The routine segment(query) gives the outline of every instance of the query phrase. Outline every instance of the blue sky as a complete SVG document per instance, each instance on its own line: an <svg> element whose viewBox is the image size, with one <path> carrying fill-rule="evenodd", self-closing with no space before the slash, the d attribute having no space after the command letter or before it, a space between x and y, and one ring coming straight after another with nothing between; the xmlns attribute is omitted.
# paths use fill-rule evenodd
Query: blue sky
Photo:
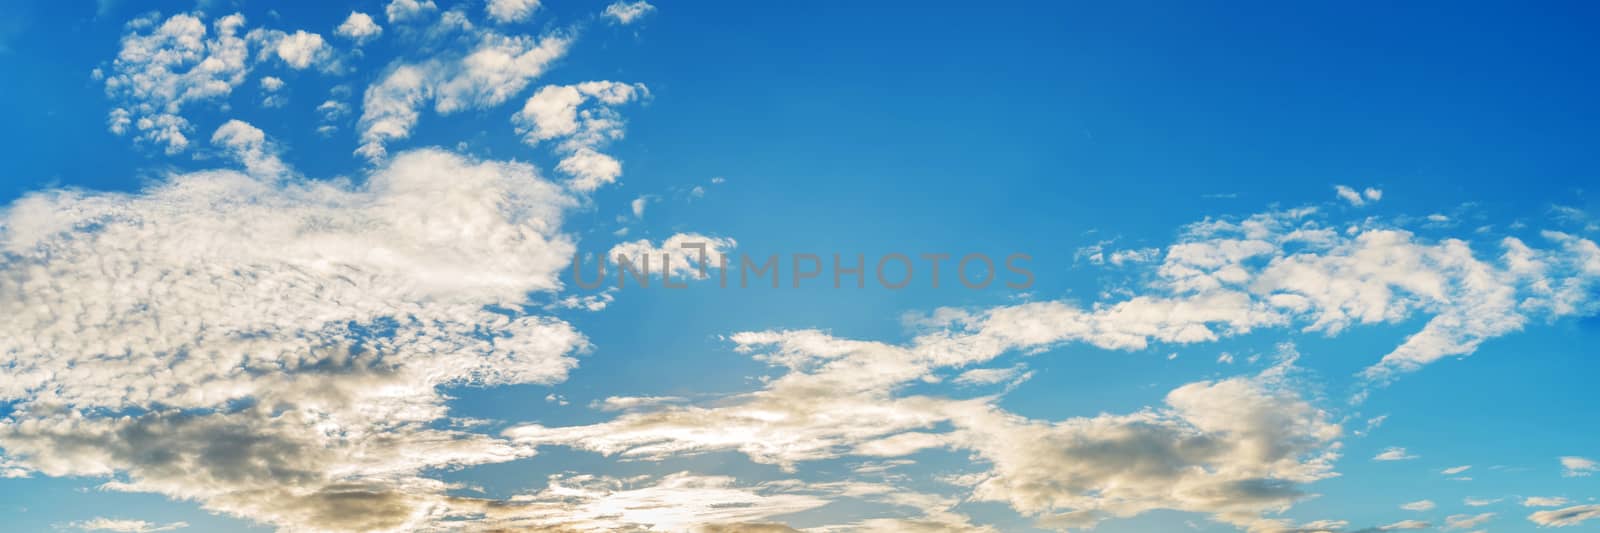
<svg viewBox="0 0 1600 533"><path fill-rule="evenodd" d="M1593 429L1599 210L1595 198L1593 5L1245 3L752 5L403 0L317 6L215 2L18 3L0 16L0 144L0 404L0 517L20 531L474 531L478 530L841 531L1584 531L1600 525L1600 431ZM569 267L624 252L676 252L680 242L706 242L730 258L779 256L783 287L578 288ZM921 254L1027 255L1032 287L962 288L947 260L938 289ZM831 288L831 272L792 288L788 262L798 254L868 258L866 288ZM870 266L889 253L915 258L913 284L893 291L871 280Z"/></svg>

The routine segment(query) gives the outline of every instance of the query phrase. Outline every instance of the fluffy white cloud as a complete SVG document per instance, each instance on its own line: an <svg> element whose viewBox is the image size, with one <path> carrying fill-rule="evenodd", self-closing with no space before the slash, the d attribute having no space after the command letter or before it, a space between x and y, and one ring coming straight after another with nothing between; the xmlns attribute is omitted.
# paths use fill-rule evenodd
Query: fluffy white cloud
<svg viewBox="0 0 1600 533"><path fill-rule="evenodd" d="M526 21L540 6L540 0L489 0L485 8L487 15L492 19L501 23L508 23Z"/></svg>
<svg viewBox="0 0 1600 533"><path fill-rule="evenodd" d="M279 59L292 68L297 69L304 69L312 65L313 61L327 57L328 53L324 39L318 34L298 30L291 34L287 34L276 40L275 51Z"/></svg>
<svg viewBox="0 0 1600 533"><path fill-rule="evenodd" d="M501 104L524 89L531 80L541 75L551 63L565 54L571 39L563 34L549 34L537 39L525 36L506 36L484 31L473 49L462 57L437 59L415 64L399 64L366 90L359 125L362 145L357 152L375 161L383 158L386 153L385 144L408 137L419 118L421 109L431 102L438 114L448 114L467 109L481 109Z"/></svg>
<svg viewBox="0 0 1600 533"><path fill-rule="evenodd" d="M117 519L98 517L93 519L68 523L64 527L86 531L108 531L118 533L153 533L176 530L188 527L186 522L176 522L165 524L158 524L140 520Z"/></svg>
<svg viewBox="0 0 1600 533"><path fill-rule="evenodd" d="M1279 510L1306 496L1296 485L1330 476L1341 427L1294 393L1291 385L1292 355L1260 375L1186 385L1169 393L1164 406L1126 415L1104 415L1051 422L1024 419L993 406L991 398L963 400L893 394L900 384L919 380L942 365L917 350L875 343L835 339L815 331L742 333L732 338L745 351L763 350L762 359L789 370L760 391L721 399L713 406L661 405L627 411L612 421L595 425L560 428L524 424L505 433L524 444L570 446L640 460L724 450L740 451L756 461L794 469L801 462L846 456L901 457L931 448L967 450L990 466L968 478L975 499L1005 502L1042 522L1085 527L1105 518L1130 516L1160 508L1209 513L1226 522L1264 531L1283 529L1279 522L1261 519L1261 513Z"/></svg>
<svg viewBox="0 0 1600 533"><path fill-rule="evenodd" d="M109 129L117 135L132 133L138 141L162 145L168 154L180 152L188 147L190 122L180 114L186 106L199 102L213 102L224 99L245 80L248 68L249 46L240 32L246 20L237 13L217 19L211 24L212 36L200 18L187 14L179 14L160 22L153 16L137 19L128 24L129 33L122 38L120 50L104 80L106 92L119 106L110 112Z"/></svg>
<svg viewBox="0 0 1600 533"><path fill-rule="evenodd" d="M1383 531L1418 530L1431 527L1430 523L1424 521L1414 520L1406 520L1382 526L1376 529Z"/></svg>
<svg viewBox="0 0 1600 533"><path fill-rule="evenodd" d="M484 505L444 494L450 486L423 474L440 468L510 460L534 454L526 445L450 427L441 387L562 381L587 341L568 324L526 311L526 294L553 291L575 248L560 226L572 199L525 164L475 161L435 150L403 153L357 185L216 171L176 174L140 194L53 191L28 195L0 215L0 365L8 370L0 395L14 409L0 424L0 448L9 467L51 476L111 476L104 489L149 492L200 502L204 508L291 529L416 529ZM229 122L213 137L217 145L246 159L268 154L262 132L242 122Z"/></svg>
<svg viewBox="0 0 1600 533"><path fill-rule="evenodd" d="M281 78L270 76L266 76L261 78L260 83L261 90L264 95L261 102L262 106L268 108L275 108L282 107L287 104L287 99L285 95L280 92L286 84Z"/></svg>
<svg viewBox="0 0 1600 533"><path fill-rule="evenodd" d="M1350 187L1343 185L1337 185L1335 188L1338 197L1353 206L1362 206L1369 202L1375 202L1381 200L1383 191L1369 187L1362 191L1358 191Z"/></svg>
<svg viewBox="0 0 1600 533"><path fill-rule="evenodd" d="M627 25L632 23L655 10L655 7L644 0L639 0L634 2L618 1L608 5L601 15L608 18L618 24Z"/></svg>
<svg viewBox="0 0 1600 533"><path fill-rule="evenodd" d="M354 11L334 30L336 35L350 39L358 45L364 44L381 35L383 29L376 24L372 17L365 13Z"/></svg>
<svg viewBox="0 0 1600 533"><path fill-rule="evenodd" d="M622 173L621 164L610 156L599 152L598 148L623 136L623 121L613 107L648 96L648 90L641 84L627 84L609 81L592 81L572 85L543 87L525 102L523 109L512 118L518 132L530 146L546 142L555 142L555 150L565 155L556 168L572 178L571 185L575 190L590 191L616 180Z"/></svg>
<svg viewBox="0 0 1600 533"><path fill-rule="evenodd" d="M222 149L231 157L243 165L249 175L270 179L279 177L287 173L287 166L279 159L277 147L268 142L264 133L259 129L245 122L237 120L230 120L215 131L211 139L212 144Z"/></svg>
<svg viewBox="0 0 1600 533"><path fill-rule="evenodd" d="M710 237L693 233L679 233L664 240L657 246L644 239L617 244L607 253L606 258L613 266L627 263L638 273L660 277L670 270L676 278L697 278L710 275L711 269L719 269L725 260L724 258L737 244L735 240L728 238ZM624 272L618 271L614 276L623 276Z"/></svg>
<svg viewBox="0 0 1600 533"><path fill-rule="evenodd" d="M1459 474L1468 470L1473 467L1470 465L1463 465L1444 469L1440 472L1445 475L1454 475Z"/></svg>
<svg viewBox="0 0 1600 533"><path fill-rule="evenodd" d="M1586 477L1600 469L1600 463L1588 458L1575 456L1567 456L1558 458L1563 469L1563 477Z"/></svg>
<svg viewBox="0 0 1600 533"><path fill-rule="evenodd" d="M436 4L431 0L391 0L384 9L389 23L404 22L420 19L423 15L437 10Z"/></svg>
<svg viewBox="0 0 1600 533"><path fill-rule="evenodd" d="M187 150L194 127L184 112L195 104L208 103L224 109L234 89L244 82L254 63L275 58L292 69L304 69L316 64L334 70L333 52L320 35L299 30L293 33L259 28L244 32L245 18L237 13L211 21L210 30L198 15L179 14L162 21L153 14L130 22L118 54L104 80L106 94L116 105L109 113L108 128L117 135L132 134L137 142L161 145L169 155ZM264 107L281 107L287 100L279 92L284 84L280 78L269 76L261 78Z"/></svg>
<svg viewBox="0 0 1600 533"><path fill-rule="evenodd" d="M1576 526L1590 520L1600 519L1600 504L1592 504L1569 507L1555 510L1540 511L1530 514L1528 519L1536 524L1545 527L1565 527Z"/></svg>

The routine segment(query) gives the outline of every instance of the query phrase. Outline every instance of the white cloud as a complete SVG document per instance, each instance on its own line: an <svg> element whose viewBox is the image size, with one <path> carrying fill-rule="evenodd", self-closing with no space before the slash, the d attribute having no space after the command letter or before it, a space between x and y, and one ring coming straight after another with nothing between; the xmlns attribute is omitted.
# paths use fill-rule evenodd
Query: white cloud
<svg viewBox="0 0 1600 533"><path fill-rule="evenodd" d="M237 120L230 120L215 131L211 139L212 144L222 149L231 157L242 164L250 175L269 179L283 176L287 171L287 166L279 159L278 148L267 141L264 132L250 124Z"/></svg>
<svg viewBox="0 0 1600 533"><path fill-rule="evenodd" d="M384 158L387 143L406 138L419 119L421 108L432 102L435 112L442 115L469 109L482 109L501 104L524 89L531 80L541 75L551 63L565 54L571 39L561 34L549 34L537 39L524 36L507 37L487 31L479 36L477 46L463 57L430 60L422 63L398 65L366 90L359 124L361 145L357 152L375 161Z"/></svg>
<svg viewBox="0 0 1600 533"><path fill-rule="evenodd" d="M324 39L318 34L298 30L293 33L285 35L276 42L275 50L278 58L293 69L304 69L312 65L313 61L328 57L328 51Z"/></svg>
<svg viewBox="0 0 1600 533"><path fill-rule="evenodd" d="M1088 260L1091 264L1098 265L1110 264L1114 266L1121 266L1129 264L1154 262L1159 259L1161 250L1156 248L1147 248L1112 250L1108 248L1110 241L1104 241L1077 250L1074 257Z"/></svg>
<svg viewBox="0 0 1600 533"><path fill-rule="evenodd" d="M1557 507L1568 504L1569 500L1563 497L1527 497L1520 503L1525 507Z"/></svg>
<svg viewBox="0 0 1600 533"><path fill-rule="evenodd" d="M643 526L653 531L687 531L709 524L743 523L815 508L828 503L827 499L815 495L790 493L791 485L772 483L748 487L738 486L733 478L722 476L706 476L680 472L642 483L638 480L625 480L584 475L557 475L550 478L548 487L538 492L515 496L506 503L481 507L483 528L494 530L575 531L617 531Z"/></svg>
<svg viewBox="0 0 1600 533"><path fill-rule="evenodd" d="M615 181L622 173L621 163L614 158L590 148L584 147L573 151L558 163L557 170L570 176L569 187L578 192L590 192Z"/></svg>
<svg viewBox="0 0 1600 533"><path fill-rule="evenodd" d="M1554 510L1539 511L1531 514L1528 519L1536 524L1545 527L1567 527L1579 525L1589 520L1600 519L1600 504L1589 504L1570 507Z"/></svg>
<svg viewBox="0 0 1600 533"><path fill-rule="evenodd" d="M153 533L176 530L188 527L186 522L174 522L166 524L158 524L140 520L116 519L98 517L93 519L68 523L64 527L86 531L108 531L118 533Z"/></svg>
<svg viewBox="0 0 1600 533"><path fill-rule="evenodd" d="M617 24L627 25L632 23L655 10L655 7L644 0L639 0L634 2L618 1L607 6L602 15L613 20Z"/></svg>
<svg viewBox="0 0 1600 533"><path fill-rule="evenodd" d="M262 107L269 108L275 108L282 107L287 104L287 97L280 92L286 84L282 79L271 76L266 76L260 79L260 86L264 95L261 102Z"/></svg>
<svg viewBox="0 0 1600 533"><path fill-rule="evenodd" d="M631 210L635 218L642 219L646 208L651 199L649 196L642 196L633 200L630 204Z"/></svg>
<svg viewBox="0 0 1600 533"><path fill-rule="evenodd" d="M1416 459L1418 456L1408 454L1405 448L1401 447L1389 447L1372 458L1376 461L1399 461Z"/></svg>
<svg viewBox="0 0 1600 533"><path fill-rule="evenodd" d="M106 93L119 105L110 112L109 129L117 135L133 133L137 141L162 145L169 154L185 151L189 142L187 134L191 129L189 121L180 114L186 106L200 102L214 102L224 99L246 78L249 45L239 33L246 20L236 13L212 22L213 36L208 38L207 26L196 16L179 13L157 25L155 17L138 19L129 24L129 33L123 36L120 50L104 80Z"/></svg>
<svg viewBox="0 0 1600 533"><path fill-rule="evenodd" d="M1342 185L1335 186L1337 196L1353 206L1362 206L1369 202L1375 202L1381 200L1383 191L1369 187L1362 191L1358 191L1348 186Z"/></svg>
<svg viewBox="0 0 1600 533"><path fill-rule="evenodd" d="M412 21L420 18L427 13L438 10L436 4L431 0L391 0L384 9L389 23Z"/></svg>
<svg viewBox="0 0 1600 533"><path fill-rule="evenodd" d="M1382 531L1413 530L1427 529L1432 526L1428 522L1416 520L1406 520L1379 527L1378 529Z"/></svg>
<svg viewBox="0 0 1600 533"><path fill-rule="evenodd" d="M616 396L610 396L594 403L591 407L605 411L617 411L658 406L663 404L680 403L686 401L684 398L672 396L620 397Z"/></svg>
<svg viewBox="0 0 1600 533"><path fill-rule="evenodd" d="M1482 499L1469 497L1464 499L1464 504L1471 507L1481 507L1491 505L1500 502L1502 498L1488 499Z"/></svg>
<svg viewBox="0 0 1600 533"><path fill-rule="evenodd" d="M1468 470L1473 467L1470 465L1463 465L1444 469L1440 472L1445 475L1454 475L1459 474Z"/></svg>
<svg viewBox="0 0 1600 533"><path fill-rule="evenodd" d="M575 247L561 229L562 216L576 202L525 164L475 161L430 149L402 154L358 182L269 179L224 170L174 174L141 194L53 191L25 196L0 214L0 344L9 377L0 381L0 399L14 408L0 424L0 445L9 467L49 476L112 477L102 489L156 493L197 502L205 509L290 529L419 529L476 503L444 494L450 485L426 475L441 468L508 461L534 454L527 446L449 426L443 387L560 382L587 341L567 323L526 312L525 294L556 291ZM248 155L266 142L258 129L232 121L214 136L220 147Z"/></svg>
<svg viewBox="0 0 1600 533"><path fill-rule="evenodd" d="M498 23L508 23L526 21L540 6L540 0L489 0L485 8L487 15Z"/></svg>
<svg viewBox="0 0 1600 533"><path fill-rule="evenodd" d="M609 268L621 269L619 265L625 261L640 273L648 272L649 276L660 277L670 268L674 278L700 278L702 273L709 277L711 269L718 269L727 254L737 245L735 239L712 237L694 233L678 233L664 240L657 246L644 239L621 243L611 248L606 257L609 263L607 273L613 272ZM610 275L619 277L624 275L619 271ZM628 279L633 280L631 272Z"/></svg>
<svg viewBox="0 0 1600 533"><path fill-rule="evenodd" d="M383 28L376 24L371 16L363 12L352 11L348 17L335 30L336 35L350 39L358 45L364 44L380 36Z"/></svg>
<svg viewBox="0 0 1600 533"><path fill-rule="evenodd" d="M649 94L644 85L602 81L591 81L567 86L552 85L543 87L525 102L524 108L513 117L516 130L530 146L555 141L555 151L564 155L556 169L572 177L571 187L575 190L586 192L615 181L622 171L621 164L614 158L597 150L623 134L623 121L613 107L643 98Z"/></svg>
<svg viewBox="0 0 1600 533"><path fill-rule="evenodd" d="M1495 515L1495 513L1481 513L1483 514L1471 515L1461 514L1448 516L1445 521L1445 526L1442 528L1447 531L1451 530L1466 529L1477 527L1491 520Z"/></svg>
<svg viewBox="0 0 1600 533"><path fill-rule="evenodd" d="M1572 456L1559 457L1560 464L1562 465L1564 477L1586 477L1600 469L1600 465L1594 460L1582 457Z"/></svg>
<svg viewBox="0 0 1600 533"><path fill-rule="evenodd" d="M1422 512L1429 511L1435 508L1435 503L1429 500L1421 500L1413 502L1407 503L1400 506L1401 509L1411 511Z"/></svg>
<svg viewBox="0 0 1600 533"><path fill-rule="evenodd" d="M1295 486L1329 476L1340 428L1290 390L1291 357L1258 376L1194 383L1172 390L1163 407L1122 415L1107 415L1050 422L1022 419L988 403L991 399L957 400L891 394L901 383L917 381L939 364L901 348L875 343L835 339L814 331L743 333L732 338L745 351L765 349L761 359L789 370L760 391L724 398L707 407L671 405L630 411L598 425L561 428L526 425L507 430L507 435L529 444L570 446L633 459L662 459L675 455L735 449L756 461L793 469L798 462L847 456L898 457L933 447L968 450L991 467L971 480L974 500L1006 502L1019 511L1042 521L1086 526L1105 518L1134 515L1159 508L1211 513L1230 523L1265 525L1258 513L1283 508L1306 495Z"/></svg>

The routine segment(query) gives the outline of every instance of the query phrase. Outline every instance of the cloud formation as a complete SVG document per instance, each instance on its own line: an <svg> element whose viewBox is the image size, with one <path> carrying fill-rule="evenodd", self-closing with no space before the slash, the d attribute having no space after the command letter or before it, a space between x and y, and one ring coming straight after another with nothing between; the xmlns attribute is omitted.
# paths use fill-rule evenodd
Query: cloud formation
<svg viewBox="0 0 1600 533"><path fill-rule="evenodd" d="M422 109L430 104L436 113L443 115L470 109L482 109L501 104L520 92L535 78L543 74L553 62L566 54L571 38L563 33L549 33L537 38L526 36L509 36L490 31L482 31L476 35L476 46L460 57L437 58L422 62L398 64L365 91L359 125L361 145L356 152L376 162L386 157L386 144L408 137L419 119Z"/></svg>
<svg viewBox="0 0 1600 533"><path fill-rule="evenodd" d="M471 160L431 149L402 154L357 185L215 170L175 175L139 194L55 191L27 196L6 209L0 226L0 361L11 378L0 382L0 398L14 409L0 424L0 448L13 467L47 475L109 477L105 489L158 493L199 502L210 510L296 529L410 529L434 522L453 505L445 484L422 474L441 467L499 462L532 455L533 450L502 439L449 427L442 387L556 382L565 378L587 341L569 325L522 308L528 292L553 291L574 247L560 224L573 199L526 164ZM246 153L260 141L260 131L236 121L218 131L218 143Z"/></svg>
<svg viewBox="0 0 1600 533"><path fill-rule="evenodd" d="M633 2L617 1L607 6L602 15L617 24L628 25L655 11L656 7L643 0L638 0Z"/></svg>
<svg viewBox="0 0 1600 533"><path fill-rule="evenodd" d="M350 39L358 45L367 43L381 35L382 29L369 14L353 11L335 30L336 35Z"/></svg>
<svg viewBox="0 0 1600 533"><path fill-rule="evenodd" d="M641 84L628 84L610 81L592 81L566 86L545 86L526 101L523 108L512 119L517 132L529 146L553 142L553 149L564 157L557 166L558 170L571 177L571 185L575 190L590 191L615 181L622 174L621 162L597 150L622 137L624 123L614 107L647 97L649 91Z"/></svg>

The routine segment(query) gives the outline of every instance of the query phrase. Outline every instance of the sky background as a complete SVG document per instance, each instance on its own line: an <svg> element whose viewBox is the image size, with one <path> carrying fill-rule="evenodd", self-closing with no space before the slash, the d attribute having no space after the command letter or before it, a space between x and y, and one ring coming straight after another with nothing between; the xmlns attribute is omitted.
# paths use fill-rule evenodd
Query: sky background
<svg viewBox="0 0 1600 533"><path fill-rule="evenodd" d="M533 517L494 517L450 497L502 501L556 487L550 476L600 476L614 484L571 501L603 502L678 474L731 477L730 487L826 499L762 515L767 499L736 520L838 530L910 530L911 520L943 530L1047 531L1052 517L1091 511L1099 532L1407 529L1516 532L1561 525L1535 513L1571 509L1570 531L1600 528L1596 391L1596 205L1597 41L1593 4L1168 2L971 4L888 2L769 6L732 2L660 3L625 21L601 2L547 1L522 18L494 21L481 2L441 2L405 20L385 1L315 6L235 2L22 2L0 7L0 169L1 309L18 317L3 324L0 453L0 519L20 532L58 529L262 531L343 527L229 499L254 490L359 481L425 495L401 529L469 528L492 518L549 526L583 514L562 506ZM264 335L292 350L321 338L375 345L409 315L446 323L461 312L381 311L298 331L306 318L278 313L265 286L228 285L186 307L179 292L149 291L162 305L109 306L120 318L62 318L61 313L124 287L126 271L85 267L113 253L158 254L128 263L179 277L199 275L161 251L198 231L230 251L196 251L191 259L227 270L337 264L337 253L295 263L315 208L337 222L339 203L311 194L255 203L296 222L286 238L221 203L138 200L179 177L224 168L272 193L323 182L356 190L430 146L463 160L528 163L561 213L537 232L572 244L527 282L437 291L428 252L369 268L405 289L364 292L384 309L454 304L564 323L587 340L541 356L575 365L550 376L421 380L412 393L446 412L417 415L402 432L499 439L512 450L382 469L347 457L441 455L438 447L294 441L272 454L327 454L314 479L236 476L205 453L168 463L127 433L89 427L174 414L240 416L242 434L328 427L276 417L301 408L344 430L399 431L383 422L274 397L272 381L220 403L158 397L113 371L75 389L124 396L109 403L65 391L66 371L33 383L26 372L147 356L161 369L210 354L217 335ZM908 289L826 287L726 288L583 290L570 283L569 263L642 239L654 246L679 233L729 239L734 257L795 254L1028 254L1035 284L1026 290L929 285L923 262ZM253 36L227 91L181 102L190 144L183 150L108 129L112 110L171 99L107 90L107 79L149 71L117 62L126 40L185 13L206 25L238 12L249 29L315 32L324 43L297 69L279 34ZM1275 314L1258 322L1131 313L1094 319L1132 322L1137 347L1063 329L1043 341L1011 340L993 354L935 363L908 355L936 338L1005 329L997 310L1019 310L1018 324L1062 306L1091 314L1122 302L1191 296L1173 285L1187 251L1241 237L1250 218L1273 221L1272 252L1224 261L1249 271L1250 312ZM470 79L466 105L446 113L424 96L415 122L376 159L359 154L377 88L405 64L444 71L483 43L509 36L570 39L558 56L517 79ZM796 418L889 427L872 416L924 416L940 444L875 456L857 447L889 434L829 435L827 422L774 429L797 440L773 456L750 451L769 435L715 414L766 400L806 404L773 384L836 372L852 383L904 355L915 377L870 385L858 403L795 409ZM530 144L515 116L541 90L602 80L641 85L615 106L584 99L578 123L616 137L597 141L568 132ZM77 350L40 332L91 337L105 331L88 324L241 314L237 328L152 349L116 336ZM1189 384L1240 384L1288 419L1220 399L1205 412L1230 420L1309 420L1314 431L1286 436L1213 428L1168 396ZM1474 342L1376 380L1369 371L1439 316L1482 318L1451 330ZM1178 440L1198 436L1234 452L1115 452L1137 443L1095 433L1172 427ZM1293 485L1295 496L1152 494L1144 488L1212 480ZM668 501L703 513L675 522L645 512L632 524L674 531L722 521L711 493L677 489ZM808 342L746 342L738 332L808 332L875 345L842 356ZM592 147L624 169L587 187L560 162ZM1297 255L1339 259L1308 285L1265 279ZM998 481L1025 471L1078 472L1051 497ZM1458 243L1507 293L1484 296L1445 255ZM1024 430L1052 425L1113 450L1097 456ZM354 12L369 13L382 32L359 41L335 31ZM1544 268L1520 271L1506 258L1508 237L1539 251ZM639 419L674 414L681 424L727 438L702 441ZM389 251L400 227L371 222L359 240ZM1309 308L1271 307L1274 290L1327 296ZM1361 253L1366 235L1404 235L1389 257ZM212 135L233 119L266 139L231 144ZM607 397L676 397L622 412L600 408ZM496 249L475 258L508 279L522 273ZM386 365L435 364L398 340ZM1352 316L1379 308L1340 327L1316 326L1328 303ZM420 185L416 214L459 198ZM1005 369L994 382L963 385L958 376L972 369ZM1406 276L1438 276L1439 293L1417 295ZM817 438L834 444L793 462L780 457ZM252 149L289 170L244 170ZM564 307L566 297L600 298L603 310ZM424 182L452 183L456 174L427 167ZM929 324L942 308L972 320ZM1183 336L1183 324L1208 326L1206 339ZM642 442L605 443L605 434L637 434ZM622 453L646 441L673 451ZM572 527L621 527L592 516ZM1125 474L1080 473L1091 462ZM457 339L495 338L487 325ZM78 282L85 291L31 292ZM812 361L787 368L774 353ZM195 223L260 230L196 230ZM471 22L445 31L451 13ZM1293 230L1328 232L1298 242ZM964 419L973 401L991 410ZM420 228L455 223L441 214Z"/></svg>

